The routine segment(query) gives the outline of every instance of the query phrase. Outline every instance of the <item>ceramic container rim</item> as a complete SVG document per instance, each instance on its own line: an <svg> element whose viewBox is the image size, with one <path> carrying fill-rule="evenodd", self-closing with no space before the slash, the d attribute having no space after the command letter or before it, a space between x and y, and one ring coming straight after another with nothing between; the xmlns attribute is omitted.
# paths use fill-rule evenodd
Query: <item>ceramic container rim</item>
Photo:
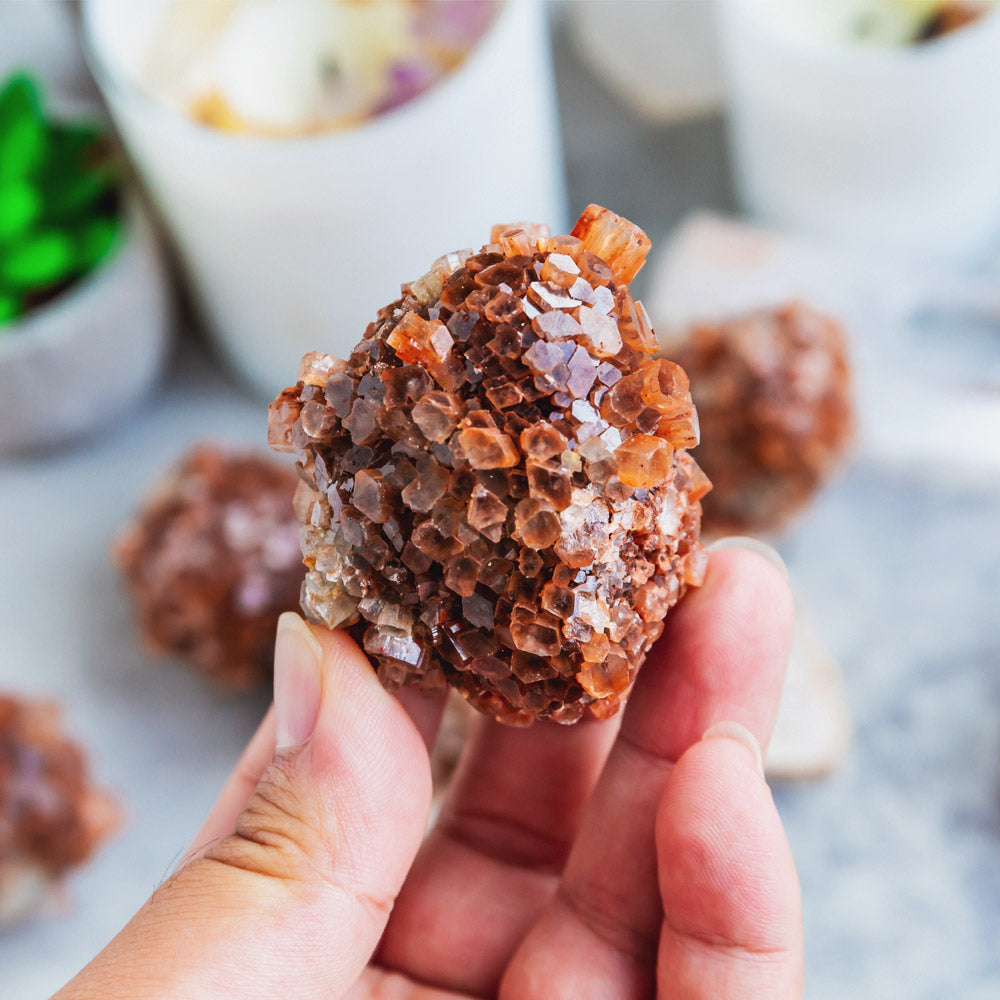
<svg viewBox="0 0 1000 1000"><path fill-rule="evenodd" d="M459 66L409 101L348 128L299 136L276 137L226 132L179 114L147 92L127 73L109 61L96 36L97 7L123 2L123 0L83 0L81 12L82 42L86 62L110 104L124 102L138 105L144 114L165 129L172 129L184 135L185 141L216 149L228 147L243 155L247 153L260 157L279 157L290 152L334 152L346 154L359 142L391 142L391 133L398 123L419 113L432 120L440 107L447 107L451 90L464 86L468 77L476 78L478 68L519 10L534 4L538 0L494 0L497 7L491 22ZM380 138L388 132L389 139Z"/></svg>

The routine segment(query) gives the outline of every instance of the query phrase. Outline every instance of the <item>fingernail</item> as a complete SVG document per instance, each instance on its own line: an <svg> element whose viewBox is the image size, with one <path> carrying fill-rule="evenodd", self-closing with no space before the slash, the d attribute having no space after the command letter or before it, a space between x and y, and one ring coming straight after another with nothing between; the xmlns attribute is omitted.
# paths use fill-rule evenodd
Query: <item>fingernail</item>
<svg viewBox="0 0 1000 1000"><path fill-rule="evenodd" d="M782 572L786 579L790 576L788 570L783 559L773 547L757 538L749 536L729 536L717 540L707 547L709 551L713 551L725 549L742 549L753 552L763 557Z"/></svg>
<svg viewBox="0 0 1000 1000"><path fill-rule="evenodd" d="M318 715L321 693L321 680L322 648L302 618L293 612L285 612L279 618L275 645L274 668L274 701L276 732L276 746L279 750L303 745L311 736Z"/></svg>
<svg viewBox="0 0 1000 1000"><path fill-rule="evenodd" d="M763 776L764 768L760 745L751 731L741 724L733 721L723 721L714 724L708 728L702 736L702 741L706 740L722 738L730 739L740 743L753 754L756 770Z"/></svg>

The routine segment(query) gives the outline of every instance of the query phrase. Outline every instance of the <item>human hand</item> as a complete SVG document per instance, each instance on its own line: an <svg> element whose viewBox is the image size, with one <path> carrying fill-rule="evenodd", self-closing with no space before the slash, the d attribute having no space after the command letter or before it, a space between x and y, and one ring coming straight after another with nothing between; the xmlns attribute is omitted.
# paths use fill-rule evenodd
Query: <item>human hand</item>
<svg viewBox="0 0 1000 1000"><path fill-rule="evenodd" d="M383 691L365 657L345 634L305 626L294 614L283 617L276 646L275 701L198 836L191 857L163 884L115 940L57 996L59 1000L238 997L242 1000L438 1000L497 997L501 1000L629 1000L634 997L789 1000L802 994L802 949L799 888L787 842L759 765L776 713L790 638L792 612L788 586L777 568L753 553L733 548L713 551L706 583L672 611L622 716L566 728L544 722L522 731L480 719L435 827L421 844L432 797L426 743L432 741L442 707L409 690L394 698Z"/></svg>

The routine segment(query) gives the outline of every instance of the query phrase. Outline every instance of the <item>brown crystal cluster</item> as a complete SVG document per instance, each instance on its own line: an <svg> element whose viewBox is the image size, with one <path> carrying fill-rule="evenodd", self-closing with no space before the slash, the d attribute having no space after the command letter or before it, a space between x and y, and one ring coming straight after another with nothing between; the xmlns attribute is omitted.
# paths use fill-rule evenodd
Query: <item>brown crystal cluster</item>
<svg viewBox="0 0 1000 1000"><path fill-rule="evenodd" d="M704 502L705 534L764 533L778 530L812 498L847 450L854 430L850 369L844 335L838 323L799 302L762 310L717 324L695 326L672 354L688 373L703 432L697 458L713 482L713 491Z"/></svg>
<svg viewBox="0 0 1000 1000"><path fill-rule="evenodd" d="M645 312L627 288L650 248L644 232L605 209L590 205L568 236L551 236L545 226L494 226L490 245L441 257L426 275L402 287L402 297L382 309L346 362L315 352L304 357L298 380L271 405L269 435L272 447L294 452L302 478L297 495L307 568L302 607L310 619L331 626L352 626L388 688L415 682L429 692L452 684L477 708L506 722L524 725L539 716L573 723L588 709L601 718L617 711L669 609L689 586L702 582L707 560L699 540L700 500L710 484L686 452L699 438L686 375L675 363L651 358L658 344Z"/></svg>
<svg viewBox="0 0 1000 1000"><path fill-rule="evenodd" d="M12 696L0 695L0 925L26 914L38 904L50 886L71 869L85 862L118 822L118 811L109 797L91 785L83 752L62 733L58 708L51 703L20 700Z"/></svg>
<svg viewBox="0 0 1000 1000"><path fill-rule="evenodd" d="M128 584L146 641L157 651L175 655L226 687L245 687L265 681L271 664L277 619L284 610L297 610L304 571L299 546L299 524L292 503L297 477L265 453L231 451L214 445L200 444L183 457L116 540L114 557Z"/></svg>

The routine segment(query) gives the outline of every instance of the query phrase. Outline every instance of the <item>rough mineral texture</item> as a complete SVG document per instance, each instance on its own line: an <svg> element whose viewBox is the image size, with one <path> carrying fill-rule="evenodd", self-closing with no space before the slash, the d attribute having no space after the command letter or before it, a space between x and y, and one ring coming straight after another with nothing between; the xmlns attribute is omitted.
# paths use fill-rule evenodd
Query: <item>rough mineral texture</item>
<svg viewBox="0 0 1000 1000"><path fill-rule="evenodd" d="M0 694L0 924L11 922L36 908L50 888L69 870L85 862L118 822L118 811L109 797L91 785L83 752L63 735L58 709L52 703L26 701Z"/></svg>
<svg viewBox="0 0 1000 1000"><path fill-rule="evenodd" d="M792 303L773 310L761 310L720 324L695 326L672 354L688 372L704 435L696 456L714 485L705 502L704 531L713 536L729 533L764 533L778 530L811 499L845 453L853 437L854 425L850 371L844 336L838 323L802 304Z"/></svg>
<svg viewBox="0 0 1000 1000"><path fill-rule="evenodd" d="M269 435L272 447L294 452L302 480L297 495L307 568L302 607L312 621L352 627L388 688L413 682L430 692L452 684L480 711L517 725L539 717L573 723L588 709L601 718L617 711L669 609L689 586L701 583L708 560L699 539L700 500L710 483L685 450L698 442L697 424L685 374L675 363L650 358L658 344L644 310L627 289L650 247L645 233L605 209L590 205L569 236L550 236L545 226L496 226L487 247L445 255L380 313L346 363L320 353L305 355L297 384L286 389L271 405Z"/></svg>
<svg viewBox="0 0 1000 1000"><path fill-rule="evenodd" d="M146 641L157 651L175 655L225 687L246 687L266 681L271 664L277 619L284 610L297 610L304 571L299 548L299 523L292 505L297 476L265 454L232 451L202 443L185 455L118 538L113 554L128 584Z"/></svg>

